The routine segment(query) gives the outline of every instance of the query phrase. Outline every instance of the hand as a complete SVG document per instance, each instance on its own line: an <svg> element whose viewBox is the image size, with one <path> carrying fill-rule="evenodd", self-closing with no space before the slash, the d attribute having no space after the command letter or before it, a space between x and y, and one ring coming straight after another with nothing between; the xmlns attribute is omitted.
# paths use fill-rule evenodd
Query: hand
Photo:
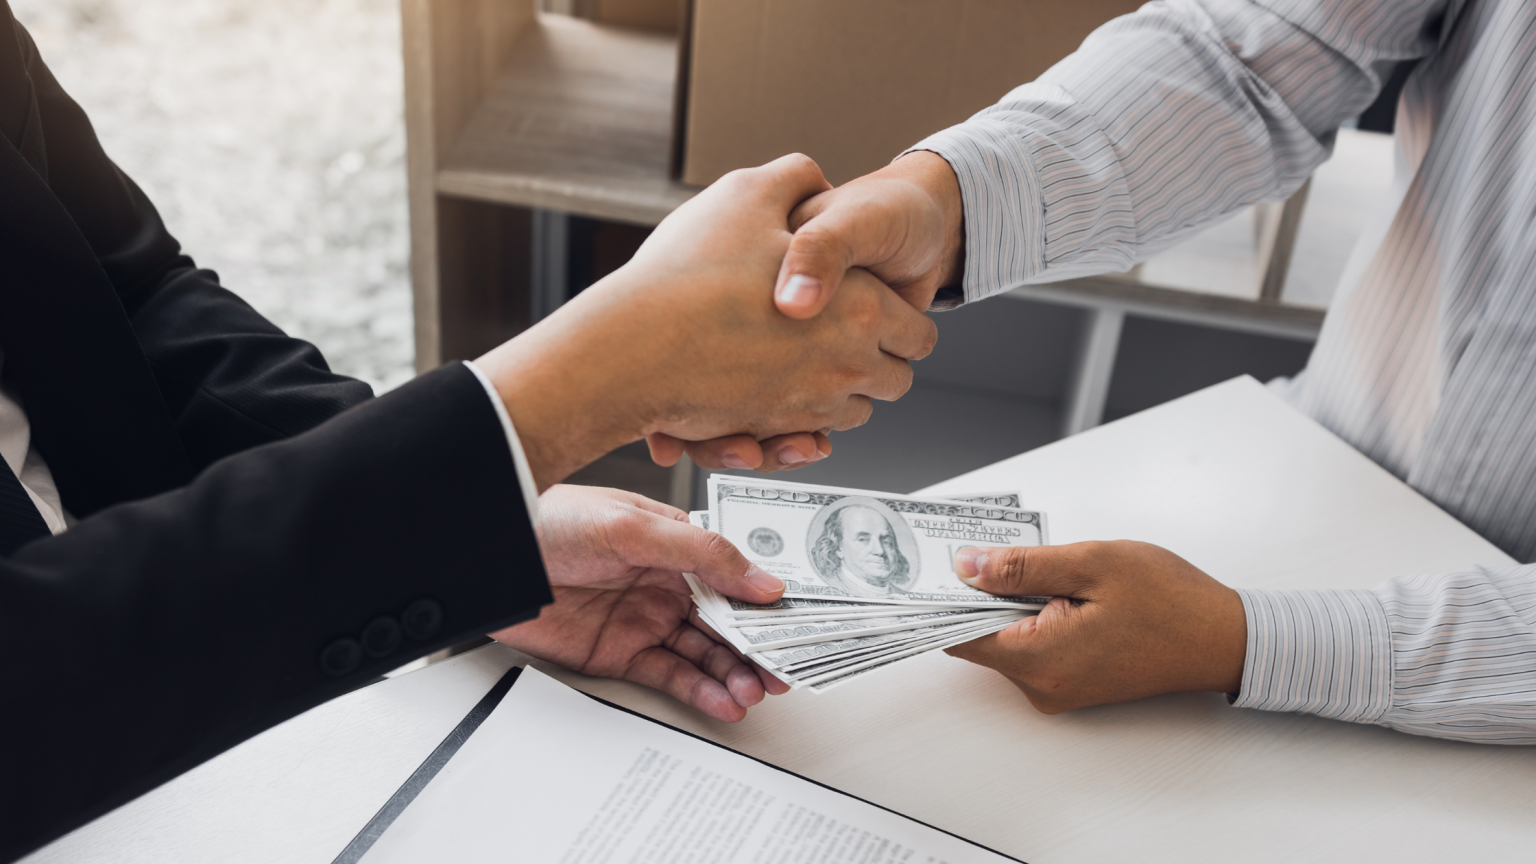
<svg viewBox="0 0 1536 864"><path fill-rule="evenodd" d="M700 442L685 442L667 435L659 433L646 437L650 453L656 464L666 467L674 466L685 450L695 464L708 469L754 469L765 474L780 470L794 470L822 460L832 454L832 444L825 430L812 433L795 433L770 438L760 442L748 435L727 436Z"/></svg>
<svg viewBox="0 0 1536 864"><path fill-rule="evenodd" d="M787 693L788 687L711 635L703 623L690 624L691 596L681 572L691 572L723 594L754 603L774 602L784 592L780 580L753 566L721 536L690 525L682 511L621 490L557 485L540 497L537 534L555 600L535 619L491 635L496 639L526 653L588 675L625 679L662 691L721 721L736 722L767 693Z"/></svg>
<svg viewBox="0 0 1536 864"><path fill-rule="evenodd" d="M544 488L619 445L659 433L690 442L741 434L758 441L806 430L853 428L869 418L872 399L894 400L911 387L910 361L928 355L937 336L933 321L904 303L865 270L846 274L840 292L813 321L786 318L774 307L771 286L791 240L787 215L800 201L829 187L818 168L805 156L789 156L757 169L732 172L666 218L628 264L582 293L537 326L475 361L496 385L523 444L538 486Z"/></svg>
<svg viewBox="0 0 1536 864"><path fill-rule="evenodd" d="M955 569L965 583L994 594L1049 596L1053 598L1040 615L1027 618L1002 631L946 650L952 655L992 668L1011 680L1038 710L1050 714L1094 705L1128 701L1166 693L1192 691L1239 692L1246 654L1246 617L1239 595L1173 553L1153 545L1125 540L1029 548L963 549L955 557Z"/></svg>
<svg viewBox="0 0 1536 864"><path fill-rule="evenodd" d="M844 272L853 267L866 268L916 308L927 310L939 288L959 284L963 271L964 249L963 203L957 178L948 162L936 153L915 150L880 170L809 199L792 213L790 223L795 235L779 270L775 291L777 307L792 318L810 318L820 314L840 289Z"/></svg>
<svg viewBox="0 0 1536 864"><path fill-rule="evenodd" d="M915 150L881 170L810 198L794 210L789 221L795 233L779 271L775 291L776 306L787 316L799 319L816 317L830 302L850 267L865 267L917 309L927 310L939 288L959 283L963 264L964 242L963 206L958 182L947 160L933 152ZM685 449L695 463L709 469L755 469L763 473L801 468L831 455L831 444L822 433L804 432L758 441L751 436L735 435L698 443L683 442L664 436L653 436L649 443L653 460L664 466L674 465Z"/></svg>

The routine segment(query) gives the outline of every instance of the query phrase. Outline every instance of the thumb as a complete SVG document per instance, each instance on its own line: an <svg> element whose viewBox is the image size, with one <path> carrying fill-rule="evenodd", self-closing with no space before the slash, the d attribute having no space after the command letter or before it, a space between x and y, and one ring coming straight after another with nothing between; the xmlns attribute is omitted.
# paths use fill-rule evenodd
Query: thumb
<svg viewBox="0 0 1536 864"><path fill-rule="evenodd" d="M964 547L955 553L952 566L962 582L974 588L999 596L1032 597L1075 596L1083 586L1080 576L1061 547L1042 546L1038 547Z"/></svg>
<svg viewBox="0 0 1536 864"><path fill-rule="evenodd" d="M679 513L677 519L650 515L627 525L627 530L612 531L613 541L621 559L626 565L690 573L722 595L750 603L763 604L774 602L782 596L784 589L782 581L748 561L736 547L719 534L695 526Z"/></svg>
<svg viewBox="0 0 1536 864"><path fill-rule="evenodd" d="M703 534L699 541L697 560L689 572L724 596L756 604L772 603L782 596L784 589L783 582L747 560L736 547L722 536L713 532L705 532L691 525L686 526Z"/></svg>
<svg viewBox="0 0 1536 864"><path fill-rule="evenodd" d="M826 307L841 284L844 274L860 256L865 226L846 209L834 203L799 227L793 235L779 274L775 290L775 301L780 311L791 318L804 319L815 317Z"/></svg>

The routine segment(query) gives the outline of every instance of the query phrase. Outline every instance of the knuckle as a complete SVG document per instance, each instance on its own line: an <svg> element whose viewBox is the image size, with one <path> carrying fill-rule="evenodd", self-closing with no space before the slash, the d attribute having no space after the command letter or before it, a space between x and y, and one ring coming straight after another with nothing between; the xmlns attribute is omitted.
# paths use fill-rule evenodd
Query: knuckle
<svg viewBox="0 0 1536 864"><path fill-rule="evenodd" d="M712 531L707 531L701 539L701 553L706 561L722 563L732 560L736 556L737 551L733 544L721 535Z"/></svg>
<svg viewBox="0 0 1536 864"><path fill-rule="evenodd" d="M806 261L821 263L840 258L843 253L843 240L836 232L812 219L797 231L791 239L790 253L800 259Z"/></svg>
<svg viewBox="0 0 1536 864"><path fill-rule="evenodd" d="M795 152L782 157L786 169L798 174L804 174L819 179L824 175L815 160L803 153Z"/></svg>
<svg viewBox="0 0 1536 864"><path fill-rule="evenodd" d="M923 320L925 324L919 338L917 355L909 359L920 360L929 356L936 347L938 336L937 326L930 316L924 315Z"/></svg>
<svg viewBox="0 0 1536 864"><path fill-rule="evenodd" d="M864 425L868 422L872 415L874 409L872 404L867 398L861 397L854 415L854 421L851 428Z"/></svg>
<svg viewBox="0 0 1536 864"><path fill-rule="evenodd" d="M864 397L850 396L833 405L829 405L818 413L818 425L837 431L845 431L863 424L867 419L868 411L859 404Z"/></svg>
<svg viewBox="0 0 1536 864"><path fill-rule="evenodd" d="M738 194L757 190L767 185L766 168L741 168L730 171L720 177L713 185L725 191Z"/></svg>
<svg viewBox="0 0 1536 864"><path fill-rule="evenodd" d="M707 648L702 658L702 665L705 670L723 671L727 670L736 662L736 656L725 646L716 642Z"/></svg>
<svg viewBox="0 0 1536 864"><path fill-rule="evenodd" d="M601 531L609 538L610 544L616 550L628 551L632 550L645 539L646 533L643 516L640 512L621 506L606 507L600 518Z"/></svg>
<svg viewBox="0 0 1536 864"><path fill-rule="evenodd" d="M1011 581L1022 577L1027 567L1030 550L1028 547L1007 547L994 557L989 558L989 564L994 576Z"/></svg>
<svg viewBox="0 0 1536 864"><path fill-rule="evenodd" d="M702 678L695 677L695 671L691 668L678 664L669 670L666 675L666 691L683 700L691 702L699 693L703 686Z"/></svg>
<svg viewBox="0 0 1536 864"><path fill-rule="evenodd" d="M892 371L892 383L893 401L905 395L909 392L914 380L914 372L909 363L903 362L895 365Z"/></svg>
<svg viewBox="0 0 1536 864"><path fill-rule="evenodd" d="M638 514L631 508L616 500L604 500L594 513L594 520L608 531L623 533L633 533Z"/></svg>

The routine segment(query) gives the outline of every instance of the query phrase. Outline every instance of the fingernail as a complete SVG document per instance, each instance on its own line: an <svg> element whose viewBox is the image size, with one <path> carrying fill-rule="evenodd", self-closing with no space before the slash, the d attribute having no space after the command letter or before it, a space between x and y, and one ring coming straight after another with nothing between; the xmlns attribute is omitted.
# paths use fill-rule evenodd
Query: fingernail
<svg viewBox="0 0 1536 864"><path fill-rule="evenodd" d="M957 551L954 557L953 567L962 582L973 587L982 570L985 566L989 557L988 551L974 547L966 547Z"/></svg>
<svg viewBox="0 0 1536 864"><path fill-rule="evenodd" d="M776 594L783 591L784 585L781 580L754 565L749 570L746 575L747 581L752 585L762 591Z"/></svg>
<svg viewBox="0 0 1536 864"><path fill-rule="evenodd" d="M791 305L809 305L815 302L821 290L821 284L818 279L801 274L797 274L790 277L780 289L778 297L778 301Z"/></svg>
<svg viewBox="0 0 1536 864"><path fill-rule="evenodd" d="M727 468L738 469L749 469L753 467L737 454L733 452L728 452L722 458L722 462Z"/></svg>
<svg viewBox="0 0 1536 864"><path fill-rule="evenodd" d="M792 465L804 463L811 460L792 446L786 446L779 451L778 458L781 463L787 465Z"/></svg>

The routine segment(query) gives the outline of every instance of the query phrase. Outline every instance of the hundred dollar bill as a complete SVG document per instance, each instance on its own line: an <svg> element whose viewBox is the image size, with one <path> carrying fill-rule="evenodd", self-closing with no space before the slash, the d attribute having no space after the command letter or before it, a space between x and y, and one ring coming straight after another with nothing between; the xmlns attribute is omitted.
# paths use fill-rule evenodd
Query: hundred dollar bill
<svg viewBox="0 0 1536 864"><path fill-rule="evenodd" d="M724 626L742 626L754 624L825 621L913 614L929 611L945 611L955 608L949 605L934 605L894 604L886 602L873 603L861 600L848 600L805 598L784 598L771 604L750 604L720 594L690 575L689 580L696 603L704 615ZM694 511L689 514L691 523L700 527L708 526L708 512Z"/></svg>
<svg viewBox="0 0 1536 864"><path fill-rule="evenodd" d="M836 660L815 666L805 667L789 672L776 672L794 685L814 687L849 674L875 667L883 667L891 663L973 640L1011 625L1013 620L998 620L970 625L958 625L922 639L890 646L861 656Z"/></svg>
<svg viewBox="0 0 1536 864"><path fill-rule="evenodd" d="M803 686L815 693L820 693L865 675L889 668L893 665L921 654L942 649L973 640L1005 628L1014 622L995 622L968 632L933 641L925 645L904 650L891 655L882 655L866 663L858 663L832 671L826 674L798 679L793 684L798 687Z"/></svg>
<svg viewBox="0 0 1536 864"><path fill-rule="evenodd" d="M853 600L785 597L771 604L753 604L716 594L710 590L712 609L717 617L775 619L806 615L808 620L835 620L845 617L870 617L887 614L877 606L891 602L880 598ZM946 500L994 506L1019 507L1020 495L1016 492L993 492L956 495ZM694 511L689 513L691 524L710 530L710 511ZM765 485L782 486L793 488L802 485L764 479L755 481ZM844 489L847 493L878 496L884 493Z"/></svg>
<svg viewBox="0 0 1536 864"><path fill-rule="evenodd" d="M723 626L736 626L733 621L739 620L743 624L804 617L834 620L844 617L875 617L894 614L907 614L923 611L943 611L954 607L942 606L892 608L894 604L875 604L857 600L818 599L814 598L785 598L770 604L751 604L721 595L689 573L685 575L701 613ZM691 524L708 529L709 520L707 511L694 511L689 514Z"/></svg>
<svg viewBox="0 0 1536 864"><path fill-rule="evenodd" d="M1020 492L992 492L959 494L948 496L924 496L936 500L950 500L978 504L1016 508L1022 508ZM690 522L707 530L712 530L708 510L689 512ZM752 482L758 485L797 488L806 485L764 478L751 478ZM887 493L866 490L842 489L845 493L872 496L881 496Z"/></svg>
<svg viewBox="0 0 1536 864"><path fill-rule="evenodd" d="M1037 609L1049 600L1041 597L999 597L967 587L953 574L954 554L965 547L1036 546L1048 540L1044 513L999 505L864 492L800 484L766 483L748 478L715 475L709 480L710 525L760 567L785 581L787 599L824 599L900 604Z"/></svg>
<svg viewBox="0 0 1536 864"><path fill-rule="evenodd" d="M860 611L873 611L879 614L891 614L893 603L856 600L834 600L811 598L785 598L772 604L761 605L747 603L730 598L722 598L725 616L737 620L748 621L752 619L808 616L822 614L835 617L840 613L852 613Z"/></svg>
<svg viewBox="0 0 1536 864"><path fill-rule="evenodd" d="M848 608L836 609L776 610L769 614L745 616L728 616L727 620L737 627L772 625L779 626L834 621L845 621L936 612L955 611L955 606L922 606L887 604L845 604Z"/></svg>
<svg viewBox="0 0 1536 864"><path fill-rule="evenodd" d="M1014 617L931 626L918 631L863 637L836 644L843 645L854 643L859 647L776 666L769 665L775 657L785 658L799 656L821 646L815 645L752 654L748 656L783 680L792 684L851 667L856 664L907 654L912 648L925 648L975 638L966 634L981 635L1013 622Z"/></svg>
<svg viewBox="0 0 1536 864"><path fill-rule="evenodd" d="M778 674L782 673L789 676L806 675L877 654L888 653L983 626L998 618L975 622L966 622L925 627L915 631L905 631L792 647L748 655L755 661ZM1007 619L1016 621L1027 613L1020 613Z"/></svg>
<svg viewBox="0 0 1536 864"><path fill-rule="evenodd" d="M978 638L1012 624L1015 618L950 625L929 628L930 632L820 659L781 666L772 670L772 674L797 688L816 684L867 668L882 667L890 663Z"/></svg>
<svg viewBox="0 0 1536 864"><path fill-rule="evenodd" d="M824 622L787 626L774 624L733 628L756 652L858 636L907 631L929 626L1003 617L1018 617L1006 609L985 611L966 609L957 609L944 612L933 612L917 615Z"/></svg>
<svg viewBox="0 0 1536 864"><path fill-rule="evenodd" d="M904 632L898 632L794 647L749 655L751 659L777 674L792 676L802 669L820 667L828 664L865 656L872 653L886 651L930 638L927 634L920 635Z"/></svg>

